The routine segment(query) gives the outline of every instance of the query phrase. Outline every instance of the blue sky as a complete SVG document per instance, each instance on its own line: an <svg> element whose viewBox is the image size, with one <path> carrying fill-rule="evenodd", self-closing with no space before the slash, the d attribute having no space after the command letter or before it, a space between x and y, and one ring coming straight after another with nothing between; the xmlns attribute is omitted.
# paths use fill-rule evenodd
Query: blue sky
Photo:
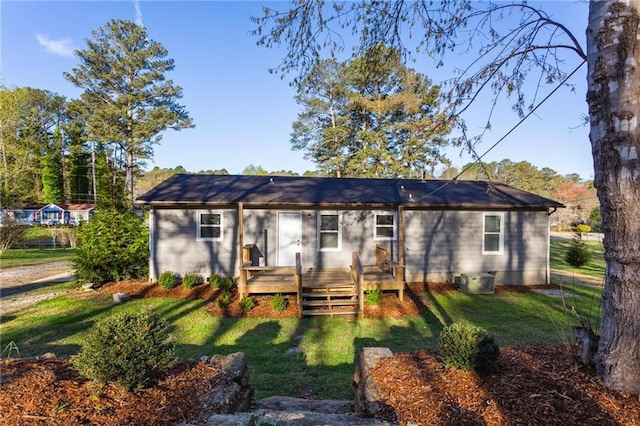
<svg viewBox="0 0 640 426"><path fill-rule="evenodd" d="M289 136L299 108L294 99L295 91L278 75L268 74L268 68L276 66L284 55L284 51L256 46L256 38L248 33L254 28L249 16L260 16L262 3L257 1L114 1L104 2L82 1L0 1L0 79L6 87L25 86L54 91L69 98L78 98L81 92L63 78L63 73L78 65L72 50L85 48L85 39L91 38L91 32L114 18L143 22L151 38L165 46L176 65L175 70L167 76L183 88L183 103L197 126L193 129L164 132L161 144L155 147L155 156L148 166L168 168L180 165L190 171L225 168L231 173L240 173L249 163L270 170L291 170L299 173L316 168L311 162L303 159L303 152L291 150ZM528 120L486 156L484 161L497 161L508 158L514 161L528 161L539 168L550 167L560 174L579 173L584 180L594 177L587 126L580 126L581 115L586 113L586 65L570 81L576 85L576 93L563 89L547 102ZM547 1L543 6L558 19L569 26L582 42L587 22L587 2ZM492 129L477 152L482 153L503 136L519 119L505 103L492 122ZM467 58L454 57L445 62L445 67L437 70L427 60L411 65L437 82L451 73L451 66L460 66ZM471 130L478 129L486 120L486 105L478 105L467 118ZM459 156L459 150L450 150L448 155L455 166L460 167L472 159L467 155Z"/></svg>

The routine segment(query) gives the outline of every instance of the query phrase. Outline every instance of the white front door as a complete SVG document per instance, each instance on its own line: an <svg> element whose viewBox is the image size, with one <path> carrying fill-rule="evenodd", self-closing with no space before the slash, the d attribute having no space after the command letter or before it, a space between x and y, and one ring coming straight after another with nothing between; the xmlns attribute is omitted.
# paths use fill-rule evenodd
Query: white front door
<svg viewBox="0 0 640 426"><path fill-rule="evenodd" d="M295 254L301 251L302 227L301 216L301 212L278 212L278 266L295 266Z"/></svg>

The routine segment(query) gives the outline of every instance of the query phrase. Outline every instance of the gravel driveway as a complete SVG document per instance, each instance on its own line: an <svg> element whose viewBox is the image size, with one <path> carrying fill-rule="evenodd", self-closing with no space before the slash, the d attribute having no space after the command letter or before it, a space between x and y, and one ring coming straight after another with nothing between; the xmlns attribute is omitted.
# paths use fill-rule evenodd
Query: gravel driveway
<svg viewBox="0 0 640 426"><path fill-rule="evenodd" d="M60 293L56 287L50 288L51 283L72 280L72 269L71 262L66 261L10 268L0 269L0 311L3 315L20 309L46 299L52 298Z"/></svg>

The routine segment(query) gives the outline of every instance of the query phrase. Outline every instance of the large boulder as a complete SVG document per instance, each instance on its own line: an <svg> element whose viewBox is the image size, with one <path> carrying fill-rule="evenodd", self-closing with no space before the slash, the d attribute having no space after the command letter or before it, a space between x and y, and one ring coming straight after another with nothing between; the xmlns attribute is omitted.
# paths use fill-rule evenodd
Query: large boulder
<svg viewBox="0 0 640 426"><path fill-rule="evenodd" d="M383 359L392 358L393 354L390 349L381 347L365 347L359 355L357 360L353 382L353 390L355 402L355 407L358 413L364 417L373 417L389 412L389 407L383 401L383 397L377 384L370 376L370 372L378 362L383 362Z"/></svg>

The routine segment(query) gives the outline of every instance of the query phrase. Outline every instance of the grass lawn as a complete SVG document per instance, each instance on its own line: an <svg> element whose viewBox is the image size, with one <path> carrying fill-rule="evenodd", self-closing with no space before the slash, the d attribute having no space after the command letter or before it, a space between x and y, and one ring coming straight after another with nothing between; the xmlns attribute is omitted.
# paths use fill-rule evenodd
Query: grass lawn
<svg viewBox="0 0 640 426"><path fill-rule="evenodd" d="M75 255L75 249L65 248L33 248L29 249L10 249L6 252L0 255L0 268L6 268L38 264L61 261L71 261Z"/></svg>
<svg viewBox="0 0 640 426"><path fill-rule="evenodd" d="M602 243L598 241L585 241L585 242L592 252L592 260L586 265L580 268L576 268L566 263L564 259L566 254L572 243L569 239L565 241L552 241L550 245L550 266L552 269L556 269L580 272L589 275L600 277L604 276L605 268L604 251Z"/></svg>
<svg viewBox="0 0 640 426"><path fill-rule="evenodd" d="M437 349L438 336L444 325L464 321L484 327L494 334L500 346L534 343L557 345L573 342L571 327L581 323L576 313L582 316L596 329L598 325L600 292L597 288L571 286L564 289L576 296L563 299L532 293L501 293L493 295L470 295L459 292L420 295L430 311L418 316L383 320L365 319L359 321L341 318L277 319L236 319L213 317L205 309L206 303L200 300L152 299L133 299L124 304L114 304L109 293L81 293L81 297L59 296L0 318L0 351L3 357L19 355L8 350L14 342L23 357L34 357L51 351L58 356L69 356L79 353L85 332L98 319L119 311L146 308L158 313L170 323L178 357L197 358L204 355L227 354L239 351L245 352L253 369L251 380L258 398L276 395L302 395L315 398L351 398L350 388L356 356L364 346L388 346L394 353L423 349ZM70 249L44 250L10 250L1 257L2 267L71 259L74 251ZM564 255L570 242L554 241L551 245L551 268L574 270L564 263ZM604 274L601 243L588 242L595 252L591 264L577 270L594 275Z"/></svg>
<svg viewBox="0 0 640 426"><path fill-rule="evenodd" d="M598 316L598 291L589 287L569 288L577 297L562 300L532 293L512 293L487 296L456 293L423 295L430 311L420 316L383 320L368 319L357 321L343 318L275 319L234 319L214 317L207 312L203 301L161 298L153 299L134 299L124 304L114 304L109 294L96 293L78 298L64 296L45 301L3 318L0 325L1 347L5 351L11 341L16 344L22 357L30 357L52 352L59 356L71 356L80 351L84 333L98 319L118 311L143 308L151 309L170 322L172 334L176 341L176 355L180 357L197 358L203 355L227 354L239 351L245 352L253 369L251 380L259 398L275 395L303 395L315 398L349 398L355 358L363 346L386 346L395 352L437 348L437 338L445 322L466 321L488 328L501 346L539 342L555 345L572 342L571 326L579 324L577 318L569 311L572 306L595 322Z"/></svg>

